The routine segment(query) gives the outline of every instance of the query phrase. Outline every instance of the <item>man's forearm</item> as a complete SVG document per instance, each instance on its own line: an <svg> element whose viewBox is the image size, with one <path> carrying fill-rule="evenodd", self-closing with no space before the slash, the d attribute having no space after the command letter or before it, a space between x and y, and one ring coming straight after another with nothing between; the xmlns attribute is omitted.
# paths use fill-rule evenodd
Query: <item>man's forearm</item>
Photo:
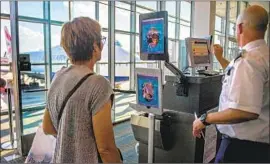
<svg viewBox="0 0 270 164"><path fill-rule="evenodd" d="M224 70L227 66L228 66L230 62L229 61L222 57L223 58L217 58L217 59Z"/></svg>
<svg viewBox="0 0 270 164"><path fill-rule="evenodd" d="M207 116L206 122L212 124L233 124L240 123L256 119L258 118L258 115L256 114L243 111L235 109L228 109L226 110L218 112L210 113Z"/></svg>

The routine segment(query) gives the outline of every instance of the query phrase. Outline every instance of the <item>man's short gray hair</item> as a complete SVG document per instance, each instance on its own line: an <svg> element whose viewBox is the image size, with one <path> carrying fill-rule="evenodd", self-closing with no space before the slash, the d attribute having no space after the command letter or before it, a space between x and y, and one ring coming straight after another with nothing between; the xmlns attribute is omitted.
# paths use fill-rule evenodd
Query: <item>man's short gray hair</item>
<svg viewBox="0 0 270 164"><path fill-rule="evenodd" d="M100 48L101 44L101 28L98 22L90 18L86 17L77 17L79 18L75 18L71 21L64 24L62 28L61 35L61 46L62 46L72 62L83 61L87 61L91 59L92 57L93 52L94 48L94 43L96 43Z"/></svg>
<svg viewBox="0 0 270 164"><path fill-rule="evenodd" d="M252 28L257 31L264 32L266 31L268 24L268 14L266 10L264 8L257 5L254 5L247 8L243 11L242 11L237 20L237 24L243 23L247 25L248 27Z"/></svg>

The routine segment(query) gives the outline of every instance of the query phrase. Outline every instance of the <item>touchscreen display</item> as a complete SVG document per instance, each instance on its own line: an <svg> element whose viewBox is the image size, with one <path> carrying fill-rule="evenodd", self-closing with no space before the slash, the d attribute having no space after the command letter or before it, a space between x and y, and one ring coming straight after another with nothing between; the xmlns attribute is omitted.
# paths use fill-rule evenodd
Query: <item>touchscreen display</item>
<svg viewBox="0 0 270 164"><path fill-rule="evenodd" d="M147 107L150 107L159 108L159 93L158 85L159 87L158 81L158 77L145 75L138 74L137 76L137 80L138 94L137 92L138 103Z"/></svg>
<svg viewBox="0 0 270 164"><path fill-rule="evenodd" d="M194 59L194 64L201 64L210 63L209 53L208 48L208 43L203 41L193 41L191 44L192 52Z"/></svg>
<svg viewBox="0 0 270 164"><path fill-rule="evenodd" d="M142 28L141 26L142 32L142 37L141 35L142 42L141 40L142 46L142 53L147 54L164 54L165 49L164 44L164 19L162 18L157 18L153 19L150 19L142 20L142 24L141 22Z"/></svg>

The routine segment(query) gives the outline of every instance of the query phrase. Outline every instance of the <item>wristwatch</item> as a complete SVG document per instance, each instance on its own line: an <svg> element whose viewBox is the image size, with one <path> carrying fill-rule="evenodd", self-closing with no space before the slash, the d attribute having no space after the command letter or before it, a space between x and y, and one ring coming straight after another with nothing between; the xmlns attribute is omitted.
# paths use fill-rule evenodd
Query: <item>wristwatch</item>
<svg viewBox="0 0 270 164"><path fill-rule="evenodd" d="M206 126L210 125L210 124L206 122L207 114L208 113L205 113L201 115L200 118L199 118L202 123Z"/></svg>

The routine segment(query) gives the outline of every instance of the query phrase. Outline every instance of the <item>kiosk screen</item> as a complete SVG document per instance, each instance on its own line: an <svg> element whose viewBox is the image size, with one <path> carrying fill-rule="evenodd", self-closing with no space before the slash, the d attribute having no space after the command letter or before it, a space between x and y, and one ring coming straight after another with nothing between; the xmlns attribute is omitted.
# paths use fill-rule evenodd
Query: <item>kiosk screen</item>
<svg viewBox="0 0 270 164"><path fill-rule="evenodd" d="M143 20L142 23L142 53L149 54L164 54L164 19L162 18L157 18L155 19L151 19Z"/></svg>
<svg viewBox="0 0 270 164"><path fill-rule="evenodd" d="M192 41L191 45L193 57L194 59L194 64L201 64L210 63L210 59L209 55L208 45L207 41Z"/></svg>
<svg viewBox="0 0 270 164"><path fill-rule="evenodd" d="M140 74L137 75L138 98L138 103L141 105L149 107L159 108L159 81L158 77L153 76L149 76Z"/></svg>

